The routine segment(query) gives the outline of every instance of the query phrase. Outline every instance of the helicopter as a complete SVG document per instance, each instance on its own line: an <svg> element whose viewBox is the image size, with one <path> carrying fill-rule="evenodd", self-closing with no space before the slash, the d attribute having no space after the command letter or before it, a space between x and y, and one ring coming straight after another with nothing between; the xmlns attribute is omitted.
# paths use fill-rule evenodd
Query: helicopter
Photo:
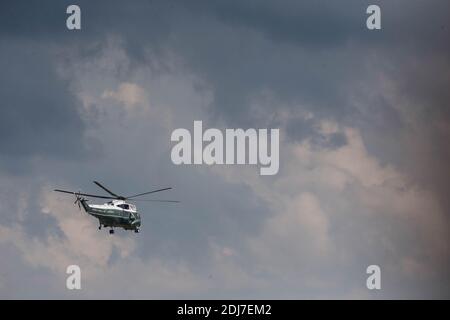
<svg viewBox="0 0 450 320"><path fill-rule="evenodd" d="M125 230L134 230L137 234L141 225L141 218L134 204L127 202L127 200L132 202L137 201L162 202L178 203L180 201L172 200L144 199L134 199L138 197L172 189L171 187L164 188L125 197L117 194L111 191L97 181L93 181L97 186L101 188L109 194L109 196L94 195L78 192L69 191L57 189L53 191L75 195L76 199L74 205L78 204L79 209L83 208L86 213L93 216L99 220L99 225L98 229L101 230L102 226L110 228L109 233L114 235L114 228L117 227L122 228ZM90 205L85 197L92 198L109 199L110 201L101 205L97 204Z"/></svg>

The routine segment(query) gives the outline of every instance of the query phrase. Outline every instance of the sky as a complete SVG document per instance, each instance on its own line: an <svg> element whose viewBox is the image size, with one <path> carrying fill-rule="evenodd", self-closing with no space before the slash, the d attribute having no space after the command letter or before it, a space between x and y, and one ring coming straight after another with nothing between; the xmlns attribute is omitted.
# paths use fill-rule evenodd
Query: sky
<svg viewBox="0 0 450 320"><path fill-rule="evenodd" d="M450 170L450 84L449 1L349 1L137 1L17 1L5 1L0 16L0 299L441 299L450 298ZM280 170L275 176L261 176L256 165L174 165L171 160L171 133L178 128L193 130L193 121L202 120L204 128L280 128ZM91 181L98 180L119 194L134 194L168 186L175 189L158 195L160 199L177 199L182 203L137 203L143 221L140 234L118 229L114 235L98 228L98 220L79 211L70 196L52 192L55 188L103 194ZM75 264L81 266L81 290L66 290L66 267ZM66 7L75 3L81 8L81 30L66 29ZM381 7L381 30L366 29L366 9L372 3ZM367 266L378 265L381 271L381 290L367 290Z"/></svg>

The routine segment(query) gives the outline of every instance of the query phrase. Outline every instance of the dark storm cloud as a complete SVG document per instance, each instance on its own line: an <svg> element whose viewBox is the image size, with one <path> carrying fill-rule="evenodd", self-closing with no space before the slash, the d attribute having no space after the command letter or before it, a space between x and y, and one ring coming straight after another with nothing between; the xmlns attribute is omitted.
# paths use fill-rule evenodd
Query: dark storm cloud
<svg viewBox="0 0 450 320"><path fill-rule="evenodd" d="M261 122L248 107L250 100L263 91L268 91L275 96L273 105L269 106L267 112L287 107L291 109L309 109L318 115L352 123L362 117L361 112L350 99L361 92L360 84L376 81L378 61L383 59L389 63L388 69L380 65L381 70L395 76L400 75L400 82L412 79L404 76L409 69L414 69L414 64L404 63L406 56L430 63L437 56L446 54L449 50L447 21L448 3L444 1L435 1L432 6L423 6L421 1L411 1L393 4L389 2L378 2L382 8L383 31L370 33L365 26L367 2L356 1L345 5L339 2L312 2L293 1L271 2L257 1L222 2L205 1L186 6L191 14L181 16L172 27L171 48L181 53L194 71L201 74L214 91L213 116L219 116L236 125L254 126ZM377 118L398 118L392 108L372 108Z"/></svg>
<svg viewBox="0 0 450 320"><path fill-rule="evenodd" d="M404 45L411 41L423 47L428 44L434 47L448 47L445 37L448 32L447 11L449 4L445 1L432 1L427 6L421 1L361 1L357 0L345 1L328 1L324 0L314 1L252 1L204 1L198 6L191 6L198 10L208 10L228 23L248 26L261 31L276 41L286 41L305 46L319 46L315 49L326 48L332 48L338 45L342 45L350 41L355 41L375 45ZM365 24L367 16L365 12L367 7L372 4L380 5L382 12L382 28L390 32L368 34Z"/></svg>
<svg viewBox="0 0 450 320"><path fill-rule="evenodd" d="M74 1L26 1L20 0L8 5L0 14L0 35L4 38L17 40L32 39L49 44L62 45L75 45L77 50L85 55L96 54L99 50L94 44L104 45L107 35L119 35L123 37L129 51L133 58L143 59L143 45L151 44L156 49L167 36L171 28L173 20L173 12L179 11L176 6L165 1L135 1L131 2L115 1L77 1L76 4L81 7L82 31L71 31L66 28L66 20L68 16L65 9Z"/></svg>
<svg viewBox="0 0 450 320"><path fill-rule="evenodd" d="M142 62L145 48L150 48L155 53L166 46L184 58L193 71L202 75L211 84L215 94L214 112L230 121L238 121L242 126L257 122L247 110L248 100L262 90L269 90L288 103L303 102L326 113L339 114L333 110L347 108L335 80L350 78L357 69L354 65L350 71L346 59L354 60L352 52L335 59L344 61L338 64L328 63L335 57L325 51L313 56L302 51L312 45L327 50L345 42L364 31L364 7L361 3L356 6L342 6L326 3L320 5L288 1L275 4L268 2L221 2L199 1L186 5L182 2L178 3L135 1L131 3L115 2L78 2L82 8L83 30L79 32L70 32L64 28L64 8L69 3L59 2L19 2L3 13L2 20L5 26L1 31L5 36L32 37L41 41L59 44L84 43L76 48L83 52L88 47L87 43L97 41L104 42L107 35L116 34L123 38L133 63ZM294 43L294 48L276 45L280 42ZM267 35L275 44L259 38ZM34 14L23 14L30 11ZM89 55L89 50L83 53Z"/></svg>
<svg viewBox="0 0 450 320"><path fill-rule="evenodd" d="M54 56L50 50L35 42L28 42L0 41L0 69L2 70L0 78L1 115L0 120L0 134L1 156L30 157L34 155L46 155L64 157L73 157L81 154L83 149L81 142L84 138L84 126L78 111L80 103L69 90L69 83L57 74L56 66L53 62Z"/></svg>
<svg viewBox="0 0 450 320"><path fill-rule="evenodd" d="M341 44L356 35L362 36L364 17L360 12L364 12L368 5L363 1L354 1L351 5L340 2L320 1L309 2L301 1L224 1L201 1L194 4L190 9L211 13L228 24L246 26L260 31L269 36L273 40L281 42L285 41L298 43L307 46L316 46L320 48L331 47Z"/></svg>
<svg viewBox="0 0 450 320"><path fill-rule="evenodd" d="M410 1L404 2L376 1L382 8L383 31L369 33L365 26L366 15L365 10L371 1L351 1L347 3L324 1L317 2L291 1L222 1L166 2L162 1L104 2L81 1L83 20L83 32L67 32L61 13L69 2L23 3L10 7L4 18L6 27L2 32L25 36L34 35L50 41L76 42L83 40L104 42L107 35L115 34L123 37L133 64L137 66L145 61L145 49L150 48L155 55L164 48L169 48L182 56L193 71L206 79L214 93L213 114L240 125L250 126L258 123L248 108L249 100L264 90L268 90L288 106L302 104L302 108L310 108L326 117L339 118L359 111L348 102L348 97L353 94L353 86L363 79L359 76L367 72L366 65L371 63L367 55L383 54L386 49L402 52L392 57L394 65L403 54L423 57L423 52L448 49L448 29L445 12L449 5L444 1L434 1L433 5L423 6L421 1ZM20 13L31 7L36 14L30 16ZM269 106L272 110L281 106Z"/></svg>

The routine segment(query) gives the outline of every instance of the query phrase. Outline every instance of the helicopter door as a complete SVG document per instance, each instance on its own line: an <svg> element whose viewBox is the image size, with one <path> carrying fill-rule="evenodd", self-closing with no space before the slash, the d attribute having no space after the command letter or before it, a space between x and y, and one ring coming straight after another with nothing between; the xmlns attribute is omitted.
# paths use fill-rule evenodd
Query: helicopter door
<svg viewBox="0 0 450 320"><path fill-rule="evenodd" d="M123 204L122 207L123 209L123 213L124 217L128 215L128 219L132 220L133 219L132 216L131 212L127 212L124 210L129 210L129 205L127 204Z"/></svg>
<svg viewBox="0 0 450 320"><path fill-rule="evenodd" d="M126 217L127 215L127 212L125 210L129 208L127 204L119 204L118 207L122 209L121 215L122 217ZM128 215L129 219L130 217L130 215Z"/></svg>

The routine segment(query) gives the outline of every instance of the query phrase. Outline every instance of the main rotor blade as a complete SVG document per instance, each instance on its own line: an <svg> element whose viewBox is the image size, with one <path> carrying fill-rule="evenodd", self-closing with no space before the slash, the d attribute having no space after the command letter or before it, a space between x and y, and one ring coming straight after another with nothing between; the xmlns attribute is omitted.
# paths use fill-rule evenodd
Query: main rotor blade
<svg viewBox="0 0 450 320"><path fill-rule="evenodd" d="M93 181L95 184L104 190L108 193L117 198L120 199L125 198L123 197L118 195L109 190L101 184L99 182L95 181Z"/></svg>
<svg viewBox="0 0 450 320"><path fill-rule="evenodd" d="M180 203L180 201L174 200L160 200L156 199L152 200L148 199L129 199L130 202L138 201L153 202L163 202L176 203Z"/></svg>
<svg viewBox="0 0 450 320"><path fill-rule="evenodd" d="M152 191L139 194L138 194L131 196L125 197L125 199L129 199L140 196L148 194L150 194L163 191L173 189L170 187L166 188L165 188Z"/></svg>
<svg viewBox="0 0 450 320"><path fill-rule="evenodd" d="M94 195L82 193L72 192L73 191L68 191L57 189L56 189L53 191L60 192L69 194L85 196L90 197L106 199L118 199L114 197L104 196Z"/></svg>

